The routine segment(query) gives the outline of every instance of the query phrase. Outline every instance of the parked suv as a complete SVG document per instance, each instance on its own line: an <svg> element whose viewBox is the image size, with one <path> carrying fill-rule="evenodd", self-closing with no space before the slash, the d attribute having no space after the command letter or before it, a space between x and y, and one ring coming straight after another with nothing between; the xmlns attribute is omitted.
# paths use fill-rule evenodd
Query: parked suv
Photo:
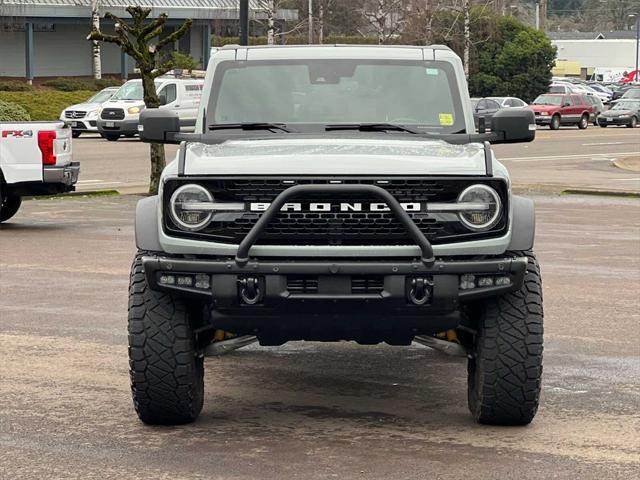
<svg viewBox="0 0 640 480"><path fill-rule="evenodd" d="M472 415L479 423L521 425L531 422L538 407L542 366L543 311L540 272L533 250L535 217L533 201L512 194L508 171L496 159L490 143L533 141L535 134L534 114L528 109L503 109L492 117L492 133L476 134L462 62L454 52L443 46L423 47L332 46L248 47L231 46L217 50L211 58L195 133L181 133L177 114L153 108L141 113L141 140L148 142L181 143L175 160L163 170L159 194L139 201L136 213L137 253L133 260L129 293L129 356L134 407L142 420L153 425L192 422L202 410L204 395L203 359L255 341L272 347L291 341L355 341L362 344L410 345L414 341L468 360L468 402ZM213 386L224 380L211 377Z"/></svg>
<svg viewBox="0 0 640 480"><path fill-rule="evenodd" d="M584 95L574 94L542 94L535 99L530 106L535 115L535 121L537 125L548 125L552 130L556 130L562 125L576 125L581 129L586 129L590 121L595 120L595 114L593 104L586 99Z"/></svg>
<svg viewBox="0 0 640 480"><path fill-rule="evenodd" d="M101 111L102 104L110 99L117 92L119 87L108 87L95 94L85 102L67 107L61 112L60 119L72 128L72 134L73 138L77 138L84 132L98 132L97 121Z"/></svg>

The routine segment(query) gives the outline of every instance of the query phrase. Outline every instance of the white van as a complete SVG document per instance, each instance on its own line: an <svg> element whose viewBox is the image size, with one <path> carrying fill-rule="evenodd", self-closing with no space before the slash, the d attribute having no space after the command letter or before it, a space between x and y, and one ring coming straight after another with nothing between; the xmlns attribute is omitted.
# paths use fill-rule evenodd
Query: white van
<svg viewBox="0 0 640 480"><path fill-rule="evenodd" d="M111 99L103 104L97 123L98 130L101 136L111 141L117 141L121 136L132 137L138 133L138 126L139 114L145 107L142 83L140 79L127 81L114 95ZM161 109L168 109L178 114L182 127L186 130L193 129L195 125L204 83L204 79L184 78L178 78L171 76L163 76L155 80L156 90L160 99Z"/></svg>

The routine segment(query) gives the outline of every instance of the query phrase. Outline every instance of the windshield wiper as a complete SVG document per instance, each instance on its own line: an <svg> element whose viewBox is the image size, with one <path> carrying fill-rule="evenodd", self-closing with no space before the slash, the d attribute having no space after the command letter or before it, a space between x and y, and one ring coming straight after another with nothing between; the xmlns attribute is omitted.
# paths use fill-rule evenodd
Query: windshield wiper
<svg viewBox="0 0 640 480"><path fill-rule="evenodd" d="M275 130L288 133L292 132L283 124L278 123L256 122L249 122L247 123L239 123L217 124L212 124L208 126L209 130L217 130L238 129L250 131L253 130Z"/></svg>
<svg viewBox="0 0 640 480"><path fill-rule="evenodd" d="M326 125L325 131L348 130L356 130L364 132L373 132L396 131L414 134L425 134L423 132L407 127L401 125L388 123L359 123L357 124L332 124Z"/></svg>

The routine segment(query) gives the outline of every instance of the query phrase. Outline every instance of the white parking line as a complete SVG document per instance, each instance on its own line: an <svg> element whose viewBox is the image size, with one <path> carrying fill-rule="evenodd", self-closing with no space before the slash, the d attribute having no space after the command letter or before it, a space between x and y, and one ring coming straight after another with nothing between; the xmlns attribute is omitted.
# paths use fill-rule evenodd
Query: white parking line
<svg viewBox="0 0 640 480"><path fill-rule="evenodd" d="M619 145L625 143L623 142L600 142L598 143L587 143L580 145L583 146L600 146L615 145Z"/></svg>

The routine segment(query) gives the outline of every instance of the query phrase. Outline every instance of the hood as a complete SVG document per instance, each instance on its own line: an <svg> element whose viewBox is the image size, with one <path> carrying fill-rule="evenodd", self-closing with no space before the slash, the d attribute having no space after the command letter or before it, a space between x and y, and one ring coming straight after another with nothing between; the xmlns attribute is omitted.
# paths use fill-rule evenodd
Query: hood
<svg viewBox="0 0 640 480"><path fill-rule="evenodd" d="M548 112L556 110L561 107L554 105L530 105L529 109L530 108L535 112Z"/></svg>
<svg viewBox="0 0 640 480"><path fill-rule="evenodd" d="M76 110L91 111L96 109L100 107L102 103L81 103L79 104L75 104L64 109L67 110Z"/></svg>
<svg viewBox="0 0 640 480"><path fill-rule="evenodd" d="M601 115L608 117L626 116L632 114L632 110L628 109L617 109L615 110L609 110L601 113Z"/></svg>
<svg viewBox="0 0 640 480"><path fill-rule="evenodd" d="M453 145L439 140L360 139L347 138L313 139L233 140L219 145L191 144L187 147L185 162L185 174L190 175L345 175L485 175L484 149L482 144Z"/></svg>

